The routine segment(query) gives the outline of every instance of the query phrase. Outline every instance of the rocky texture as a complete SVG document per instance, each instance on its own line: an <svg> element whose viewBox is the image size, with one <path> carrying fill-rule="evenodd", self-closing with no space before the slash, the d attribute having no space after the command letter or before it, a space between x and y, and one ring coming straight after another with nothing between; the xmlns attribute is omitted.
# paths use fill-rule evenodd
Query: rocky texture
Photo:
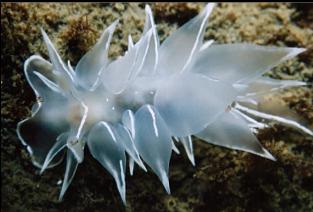
<svg viewBox="0 0 313 212"><path fill-rule="evenodd" d="M1 3L1 163L2 193L1 209L5 211L190 211L313 211L313 139L289 128L273 123L271 128L264 130L257 135L263 144L277 159L276 163L250 154L219 147L196 140L194 144L195 148L196 167L191 166L180 145L181 155L173 154L170 166L170 180L172 195L167 195L157 177L150 172L146 173L136 168L134 177L127 175L127 208L123 206L112 178L91 156L87 149L85 161L81 164L63 202L58 202L57 199L64 170L64 164L39 175L39 170L32 166L29 156L17 137L15 131L17 122L30 115L30 109L35 100L34 94L24 78L23 67L24 61L33 54L40 54L47 58L47 54L39 29L43 27L56 45L65 61L70 59L73 65L94 44L102 29L119 17L120 23L114 35L109 55L114 58L127 49L127 36L131 33L135 41L138 40L144 24L144 4L132 3L128 4L54 3ZM309 50L296 58L280 65L267 74L280 79L294 79L313 82L313 59L312 4L284 4L280 3L238 4L218 4L210 18L205 38L215 39L219 43L249 42L264 45L304 47ZM204 4L180 3L157 3L151 5L155 16L161 41L178 27L198 13ZM278 97L301 117L313 123L312 87L284 90Z"/></svg>

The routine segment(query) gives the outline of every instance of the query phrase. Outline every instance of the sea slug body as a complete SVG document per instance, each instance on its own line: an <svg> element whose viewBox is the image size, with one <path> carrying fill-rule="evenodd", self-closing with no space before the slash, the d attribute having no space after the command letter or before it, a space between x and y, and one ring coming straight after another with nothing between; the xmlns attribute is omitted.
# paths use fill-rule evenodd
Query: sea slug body
<svg viewBox="0 0 313 212"><path fill-rule="evenodd" d="M113 22L102 34L95 46L81 58L75 67L69 63L64 63L45 31L41 29L44 41L47 47L51 63L38 55L34 55L27 59L24 65L25 76L37 97L37 103L32 107L32 116L18 123L17 132L19 138L32 156L33 164L43 171L59 164L63 158L61 152L66 152L66 170L59 198L62 199L75 174L77 168L84 158L84 149L87 145L92 155L114 178L123 203L126 204L126 188L125 175L128 155L131 175L136 164L145 171L152 170L160 179L166 191L170 194L169 166L172 150L178 151L174 144L178 142L183 145L192 164L195 165L193 150L192 135L210 143L238 150L246 151L272 160L276 160L259 142L254 133L269 125L258 120L273 120L296 128L302 132L313 136L312 129L308 126L282 114L271 115L270 111L260 109L260 105L265 104L264 94L270 93L286 87L308 85L304 82L288 80L284 81L263 77L264 73L280 63L302 53L306 49L283 47L267 47L250 44L214 44L213 40L203 41L206 23L215 4L208 4L203 11L172 34L160 44L150 7L146 6L146 18L142 36L135 45L129 35L128 51L121 57L113 61L108 60L108 50L113 33L118 21Z"/></svg>

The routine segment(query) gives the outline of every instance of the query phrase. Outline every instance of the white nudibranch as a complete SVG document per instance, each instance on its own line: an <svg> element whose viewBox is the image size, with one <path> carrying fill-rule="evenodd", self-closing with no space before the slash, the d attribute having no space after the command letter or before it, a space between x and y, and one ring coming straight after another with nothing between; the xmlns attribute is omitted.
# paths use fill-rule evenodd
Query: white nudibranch
<svg viewBox="0 0 313 212"><path fill-rule="evenodd" d="M182 143L191 162L195 165L193 150L192 135L214 144L255 154L272 160L276 160L266 149L262 147L254 133L268 126L264 120L276 121L298 129L302 132L313 136L312 128L276 110L274 115L260 107L264 102L263 95L287 87L308 85L304 82L296 81L284 81L263 77L264 73L280 63L297 55L306 49L300 48L276 47L267 47L250 44L212 44L213 40L203 41L206 23L215 4L208 4L201 13L185 24L167 38L160 45L150 6L145 6L146 16L142 37L135 45L130 35L128 49L124 56L111 62L108 58L108 49L117 21L110 25L102 34L95 46L81 58L75 68L69 63L64 63L45 31L41 30L49 55L51 63L36 54L27 59L24 65L25 75L39 101L33 106L32 116L18 123L17 130L19 138L32 156L33 164L43 171L60 163L63 158L61 152L66 152L66 170L59 199L62 199L75 174L78 164L82 162L86 145L94 158L113 176L122 200L126 204L126 188L125 175L127 163L126 154L129 159L129 168L132 176L135 163L145 171L151 170L158 176L168 193L170 193L169 174L169 166L172 150L179 152L174 143Z"/></svg>

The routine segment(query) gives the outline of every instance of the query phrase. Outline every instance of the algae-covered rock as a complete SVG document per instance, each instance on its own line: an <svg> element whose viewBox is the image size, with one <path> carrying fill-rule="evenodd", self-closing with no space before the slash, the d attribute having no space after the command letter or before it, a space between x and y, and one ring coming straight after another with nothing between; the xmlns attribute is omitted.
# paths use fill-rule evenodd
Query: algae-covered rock
<svg viewBox="0 0 313 212"><path fill-rule="evenodd" d="M35 95L26 81L23 69L23 62L32 54L40 54L47 59L47 53L40 31L40 26L46 30L65 61L70 60L75 65L79 58L94 45L102 30L119 17L120 22L113 36L109 56L115 58L127 49L127 38L130 33L136 43L139 39L145 20L144 3L1 3L1 162L2 194L1 207L2 211L187 211L313 211L313 138L287 127L271 122L271 128L263 130L257 135L261 142L277 159L276 163L250 154L211 145L196 139L194 143L196 166L190 164L182 146L177 146L181 151L180 155L173 154L170 166L170 175L171 195L167 195L157 177L151 172L146 173L136 167L134 176L126 175L127 193L127 208L122 204L113 179L91 156L87 149L84 162L80 164L75 177L62 203L57 200L64 172L65 163L47 171L43 175L39 175L39 170L32 165L29 155L17 137L15 129L18 122L30 115L31 106L35 101ZM287 61L270 71L266 75L279 79L292 79L313 82L313 57L312 4L287 4L279 3L237 4L224 3L217 5L209 19L205 39L213 39L218 43L246 42L264 45L299 47L308 48L306 52L291 60ZM161 41L178 27L197 14L204 7L204 3L150 3ZM274 97L281 101L309 123L313 123L313 93L312 86L285 90Z"/></svg>

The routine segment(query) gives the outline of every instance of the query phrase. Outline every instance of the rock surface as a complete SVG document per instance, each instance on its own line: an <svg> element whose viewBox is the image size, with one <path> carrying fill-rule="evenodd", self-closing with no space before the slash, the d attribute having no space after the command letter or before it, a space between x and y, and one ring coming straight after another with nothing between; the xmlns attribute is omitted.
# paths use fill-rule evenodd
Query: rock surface
<svg viewBox="0 0 313 212"><path fill-rule="evenodd" d="M150 172L146 173L136 168L134 176L126 175L127 191L127 208L123 206L112 177L91 156L87 150L85 160L81 165L62 203L57 200L64 169L64 163L39 176L39 170L32 165L28 154L18 139L15 131L17 122L30 115L31 106L35 101L35 97L25 78L23 71L23 62L33 54L40 54L47 59L47 53L40 32L40 27L44 28L56 45L66 62L69 58L75 65L78 60L96 41L102 30L119 17L120 21L112 41L110 55L113 59L127 49L127 36L131 33L135 42L139 39L144 23L144 4L134 3L79 3L1 3L1 162L2 194L1 211L209 211L313 211L313 139L289 128L273 123L271 128L257 134L261 142L277 159L277 163L246 153L222 148L199 141L194 141L196 168L190 164L182 146L178 146L182 152L180 156L173 154L170 166L170 182L172 194L167 195L157 177ZM286 62L272 70L268 75L280 79L294 79L313 82L313 9L312 4L292 4L274 3L234 4L224 3L217 5L210 17L205 39L214 39L219 43L249 42L254 44L299 47L306 47L308 51L293 59ZM204 4L184 3L151 3L161 41L178 27L194 16L203 8ZM313 123L312 88L298 88L283 91L278 97L302 117Z"/></svg>

